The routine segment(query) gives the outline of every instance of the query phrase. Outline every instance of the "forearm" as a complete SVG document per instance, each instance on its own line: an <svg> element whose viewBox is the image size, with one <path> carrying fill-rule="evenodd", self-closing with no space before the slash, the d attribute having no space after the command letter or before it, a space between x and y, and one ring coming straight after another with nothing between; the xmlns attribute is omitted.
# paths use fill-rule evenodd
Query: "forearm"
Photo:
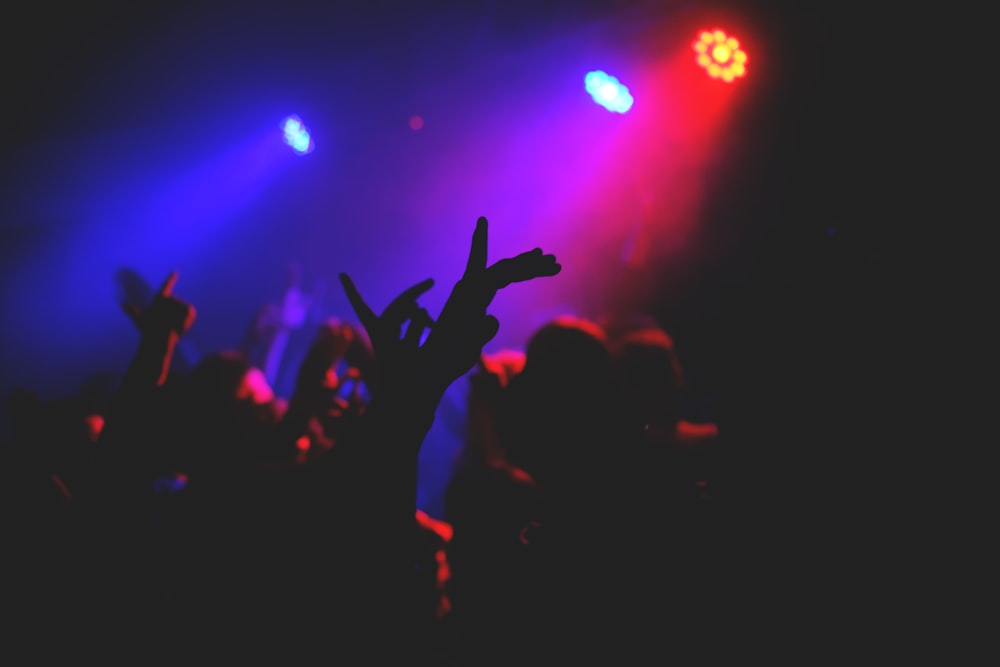
<svg viewBox="0 0 1000 667"><path fill-rule="evenodd" d="M147 429L151 420L155 419L156 409L160 388L165 384L174 350L178 340L177 334L171 332L163 334L143 334L118 389L112 398L105 415L105 421L100 437L105 450L113 452L112 461L132 461L140 449L137 442L149 436Z"/></svg>
<svg viewBox="0 0 1000 667"><path fill-rule="evenodd" d="M335 455L332 464L336 470L341 488L349 490L344 499L344 507L350 507L349 515L362 524L362 530L374 532L376 541L398 537L398 528L411 525L416 509L417 472L420 448L433 422L443 391L423 392L401 392L385 391L374 397L363 415L333 450Z"/></svg>
<svg viewBox="0 0 1000 667"><path fill-rule="evenodd" d="M382 440L396 443L394 449L417 455L425 437L432 426L436 411L444 395L446 388L438 383L433 386L421 383L403 384L394 382L383 384L367 406L365 413L365 420L370 433Z"/></svg>
<svg viewBox="0 0 1000 667"><path fill-rule="evenodd" d="M139 346L126 371L121 387L121 392L129 392L163 385L166 381L172 360L179 338L175 332L143 334L140 340Z"/></svg>

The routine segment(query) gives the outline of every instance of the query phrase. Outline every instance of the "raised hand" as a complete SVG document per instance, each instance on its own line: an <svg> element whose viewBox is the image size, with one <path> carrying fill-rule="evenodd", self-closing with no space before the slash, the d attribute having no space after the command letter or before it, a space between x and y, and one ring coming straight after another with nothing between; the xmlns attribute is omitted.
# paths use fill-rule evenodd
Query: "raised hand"
<svg viewBox="0 0 1000 667"><path fill-rule="evenodd" d="M415 354L424 330L432 323L428 312L417 304L417 298L431 288L435 281L427 279L408 288L394 299L384 310L381 315L377 315L363 299L351 278L345 273L340 273L340 279L352 307L369 337L380 377L380 382L391 383L393 376L421 371L417 366L421 361ZM403 326L408 320L409 324L404 335Z"/></svg>
<svg viewBox="0 0 1000 667"><path fill-rule="evenodd" d="M553 256L537 248L487 266L488 224L486 218L480 217L477 222L464 275L455 285L436 322L417 304L417 298L433 286L433 281L428 279L411 287L395 298L379 317L367 306L348 274L339 275L348 299L371 338L380 375L404 380L413 389L420 385L434 393L443 392L449 384L469 370L479 361L483 346L498 334L499 322L485 311L500 290L513 283L559 274L561 267ZM420 341L427 327L431 330L422 346Z"/></svg>
<svg viewBox="0 0 1000 667"><path fill-rule="evenodd" d="M174 296L173 290L179 275L177 271L173 271L168 276L145 310L130 301L122 304L123 310L132 320L143 335L171 335L182 336L189 330L196 318L196 310L192 305Z"/></svg>
<svg viewBox="0 0 1000 667"><path fill-rule="evenodd" d="M498 320L485 311L500 290L515 282L524 282L540 277L554 276L562 270L553 254L545 254L537 248L487 266L488 224L486 218L480 217L477 221L465 272L454 288L425 344L436 368L443 374L443 379L450 383L468 371L480 360L483 346L495 337L499 328Z"/></svg>
<svg viewBox="0 0 1000 667"><path fill-rule="evenodd" d="M132 388L162 385L166 380L174 353L180 338L189 330L196 318L195 308L190 304L174 296L173 289L178 277L178 271L173 271L168 276L147 307L142 309L130 302L124 302L121 306L142 334L139 348L134 356L124 379L124 387Z"/></svg>

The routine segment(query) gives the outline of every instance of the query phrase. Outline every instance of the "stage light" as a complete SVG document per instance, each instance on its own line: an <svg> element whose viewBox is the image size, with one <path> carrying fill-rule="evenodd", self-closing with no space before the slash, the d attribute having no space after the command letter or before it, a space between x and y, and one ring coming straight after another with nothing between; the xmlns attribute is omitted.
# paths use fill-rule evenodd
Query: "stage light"
<svg viewBox="0 0 1000 667"><path fill-rule="evenodd" d="M693 44L697 64L705 69L712 78L721 79L726 82L731 82L737 78L744 76L746 72L747 55L740 47L739 41L733 37L727 35L724 31L717 29L712 31L702 31L697 39Z"/></svg>
<svg viewBox="0 0 1000 667"><path fill-rule="evenodd" d="M632 107L634 100L627 87L621 84L616 78L600 70L589 72L585 78L585 88L596 102L610 111L621 113L625 113Z"/></svg>
<svg viewBox="0 0 1000 667"><path fill-rule="evenodd" d="M285 119L282 126L284 142L290 146L297 155L304 155L313 151L314 145L308 129L297 115L292 115Z"/></svg>

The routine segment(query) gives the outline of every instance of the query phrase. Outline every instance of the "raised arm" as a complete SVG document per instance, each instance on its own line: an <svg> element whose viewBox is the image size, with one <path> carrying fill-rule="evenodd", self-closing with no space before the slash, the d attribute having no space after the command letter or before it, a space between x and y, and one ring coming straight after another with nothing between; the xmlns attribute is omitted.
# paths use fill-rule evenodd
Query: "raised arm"
<svg viewBox="0 0 1000 667"><path fill-rule="evenodd" d="M190 304L173 296L173 289L179 274L175 271L170 273L148 307L143 310L133 303L125 302L122 307L138 329L141 336L138 348L130 363L123 380L122 392L163 385L166 381L172 359L180 338L189 330L196 318L195 308Z"/></svg>
<svg viewBox="0 0 1000 667"><path fill-rule="evenodd" d="M147 307L143 309L127 300L121 306L140 332L139 342L109 407L100 437L105 464L121 474L126 468L138 473L146 467L148 452L140 443L147 443L156 432L160 420L165 418L159 398L160 389L166 383L172 360L180 338L189 330L196 318L195 307L173 295L173 290L179 274L175 271L170 273Z"/></svg>
<svg viewBox="0 0 1000 667"><path fill-rule="evenodd" d="M436 322L418 302L418 298L435 284L430 278L405 289L379 315L373 311L347 274L339 275L347 297L371 340L379 382L357 428L333 448L334 489L329 508L339 518L338 527L353 536L357 550L337 555L350 578L341 581L342 600L351 600L351 610L365 607L365 612L351 613L352 624L364 617L403 636L410 625L406 611L414 601L409 597L416 533L416 492L419 451L446 388L480 361L483 346L497 334L500 322L486 311L498 291L512 283L556 275L561 269L554 256L535 249L487 266L487 220L478 218L464 275L454 286ZM367 583L360 591L350 588L357 579Z"/></svg>
<svg viewBox="0 0 1000 667"><path fill-rule="evenodd" d="M342 461L347 461L347 467L359 473L351 479L367 481L351 493L363 508L377 507L385 512L379 521L411 520L416 509L417 460L422 442L432 424L436 410L448 386L472 368L480 360L483 346L497 334L500 322L486 311L499 290L511 284L558 274L561 269L554 256L535 249L487 266L487 219L478 219L465 272L453 288L436 323L416 300L434 285L430 278L407 288L378 316L364 300L348 274L340 275L347 297L371 340L380 382L352 440L342 444ZM429 327L430 331L421 345L422 336Z"/></svg>

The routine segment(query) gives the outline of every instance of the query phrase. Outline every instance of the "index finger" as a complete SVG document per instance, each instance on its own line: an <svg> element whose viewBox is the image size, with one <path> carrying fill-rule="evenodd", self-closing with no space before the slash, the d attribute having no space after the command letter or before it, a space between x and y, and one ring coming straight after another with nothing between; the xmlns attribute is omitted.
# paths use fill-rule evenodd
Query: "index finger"
<svg viewBox="0 0 1000 667"><path fill-rule="evenodd" d="M345 273L340 273L339 277L348 299L353 309L364 327L367 331L372 332L377 318L374 312L365 302L358 291L350 277Z"/></svg>
<svg viewBox="0 0 1000 667"><path fill-rule="evenodd" d="M178 271L174 270L168 276L160 288L158 295L165 297L171 296L173 288L178 278Z"/></svg>
<svg viewBox="0 0 1000 667"><path fill-rule="evenodd" d="M485 217L480 216L477 220L476 228L473 235L472 242L465 272L463 277L468 278L482 273L486 268L487 257L488 227L488 223Z"/></svg>

